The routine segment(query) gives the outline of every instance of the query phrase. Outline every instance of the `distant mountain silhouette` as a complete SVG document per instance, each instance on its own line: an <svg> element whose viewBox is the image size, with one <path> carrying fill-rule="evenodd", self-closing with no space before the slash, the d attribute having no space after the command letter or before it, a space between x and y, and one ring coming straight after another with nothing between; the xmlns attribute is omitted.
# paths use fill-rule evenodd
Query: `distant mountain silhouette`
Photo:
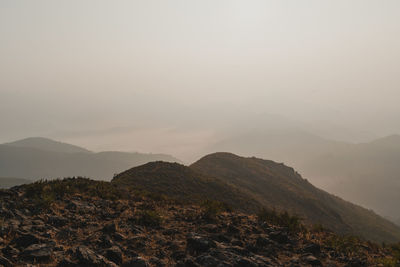
<svg viewBox="0 0 400 267"><path fill-rule="evenodd" d="M52 152L75 153L92 153L89 150L73 145L52 140L47 138L39 137L32 137L8 143L3 144L6 145L16 147L34 148L38 149Z"/></svg>
<svg viewBox="0 0 400 267"><path fill-rule="evenodd" d="M395 218L400 218L400 211L397 204L400 203L400 136L394 135L370 142L352 145L339 149L334 149L321 153L318 157L310 158L300 166L303 173L315 180L319 179L321 184L327 184L323 187L332 192L339 194L349 200L363 205L373 209L385 216Z"/></svg>
<svg viewBox="0 0 400 267"><path fill-rule="evenodd" d="M83 176L95 179L111 180L113 175L129 168L147 163L147 162L160 160L174 162L180 161L170 155L117 152L106 152L94 153L82 148L46 139L38 138L33 138L2 145L0 145L0 177L22 177L34 180L37 179L49 179L76 176Z"/></svg>
<svg viewBox="0 0 400 267"><path fill-rule="evenodd" d="M8 188L19 185L30 183L33 181L31 180L21 178L7 177L0 177L0 188Z"/></svg>
<svg viewBox="0 0 400 267"><path fill-rule="evenodd" d="M292 168L288 167L283 164L257 158L244 158L228 153L216 153L204 157L190 167L209 176L218 178L241 189L265 206L282 210L286 210L299 215L306 219L310 223L321 223L331 229L341 233L350 233L360 235L372 240L385 241L393 241L400 240L400 228L385 219L366 209L343 200L317 188L304 179Z"/></svg>
<svg viewBox="0 0 400 267"><path fill-rule="evenodd" d="M236 187L228 184L216 178L210 178L203 174L183 165L175 163L157 162L152 162L141 166L130 169L114 177L112 183L124 186L131 186L135 188L159 194L163 194L169 197L191 203L196 203L204 201L208 199L224 202L230 206L242 211L247 211L256 212L261 209L261 205L242 191Z"/></svg>

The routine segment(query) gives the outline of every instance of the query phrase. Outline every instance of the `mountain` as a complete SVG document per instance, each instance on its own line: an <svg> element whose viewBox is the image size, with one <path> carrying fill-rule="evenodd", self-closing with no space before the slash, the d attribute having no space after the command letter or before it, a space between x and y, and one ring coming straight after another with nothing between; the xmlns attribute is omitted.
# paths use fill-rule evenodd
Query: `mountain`
<svg viewBox="0 0 400 267"><path fill-rule="evenodd" d="M400 136L394 135L365 143L349 145L344 149L333 149L322 152L319 156L309 158L305 161L299 167L304 174L314 180L319 180L318 184L323 185L326 190L333 192L351 201L373 209L385 217L400 218L400 211L397 205L400 201Z"/></svg>
<svg viewBox="0 0 400 267"><path fill-rule="evenodd" d="M169 199L155 199L147 194L141 194L124 187L116 187L113 183L78 178L40 182L0 191L1 213L8 217L1 221L1 236L0 265L5 266L184 266L396 266L400 263L399 244L384 247L352 237L343 237L320 228L316 229L306 228L284 214L270 218L264 213L249 215L234 211L217 210L212 217L208 216L208 207L191 204L178 203ZM185 173L189 170L170 164L169 168L181 168Z"/></svg>
<svg viewBox="0 0 400 267"><path fill-rule="evenodd" d="M253 131L249 130L226 138L214 144L207 149L208 153L216 151L231 151L238 154L248 156L256 156L262 158L271 158L279 162L284 162L288 165L292 166L310 180L316 186L350 201L372 209L384 217L393 218L400 218L400 211L397 206L400 201L400 163L400 135L394 135L363 143L357 144L328 140L301 130L267 130L258 129Z"/></svg>
<svg viewBox="0 0 400 267"><path fill-rule="evenodd" d="M172 156L161 154L153 154L113 152L114 151L94 153L82 148L75 148L75 146L64 144L53 146L49 144L59 144L59 142L45 140L40 142L18 142L17 145L7 144L0 145L0 177L25 177L33 180L38 179L48 179L77 176L81 176L90 177L95 179L110 180L114 174L121 172L133 166L141 165L151 161L164 160L162 161L180 162ZM46 145L33 147L33 143L37 145L42 142ZM27 143L27 147L22 145Z"/></svg>
<svg viewBox="0 0 400 267"><path fill-rule="evenodd" d="M308 159L317 157L328 151L338 150L347 148L349 144L341 142L329 140L310 133L306 131L292 128L288 129L265 129L262 128L246 131L240 134L234 134L219 141L211 145L206 149L209 151L230 151L237 154L249 156L255 156L263 158L270 158L281 162L285 162L296 167L303 165Z"/></svg>
<svg viewBox="0 0 400 267"><path fill-rule="evenodd" d="M30 183L33 181L31 180L20 178L2 177L0 177L0 178L0 188L8 188L19 185Z"/></svg>
<svg viewBox="0 0 400 267"><path fill-rule="evenodd" d="M39 137L32 137L28 138L4 144L4 145L16 147L20 147L40 149L41 150L53 152L72 153L90 153L90 151L84 148L83 148L73 145L52 140L47 138Z"/></svg>
<svg viewBox="0 0 400 267"><path fill-rule="evenodd" d="M186 166L177 163L157 162L152 162L141 166L133 168L122 173L113 178L112 183L124 187L128 186L147 191L159 194L163 194L169 197L191 203L200 203L208 199L224 202L230 206L242 211L257 212L263 206L236 187L228 184L216 178L211 178Z"/></svg>
<svg viewBox="0 0 400 267"><path fill-rule="evenodd" d="M228 153L216 153L204 157L189 167L211 177L217 177L229 184L233 184L244 191L262 204L270 208L275 208L279 210L286 210L293 214L297 214L305 219L309 223L317 224L319 223L339 233L350 233L359 235L371 240L384 241L396 241L400 240L400 228L383 218L368 210L341 199L317 188L304 179L292 168L288 167L283 164L257 158L244 158Z"/></svg>

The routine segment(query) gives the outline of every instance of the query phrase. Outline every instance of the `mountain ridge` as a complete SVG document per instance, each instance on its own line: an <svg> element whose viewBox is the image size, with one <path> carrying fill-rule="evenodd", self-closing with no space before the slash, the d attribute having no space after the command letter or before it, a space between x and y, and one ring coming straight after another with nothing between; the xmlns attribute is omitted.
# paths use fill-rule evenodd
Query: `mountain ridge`
<svg viewBox="0 0 400 267"><path fill-rule="evenodd" d="M245 194L237 187L227 184L216 178L211 178L186 166L176 163L160 162L152 162L136 167L130 169L115 176L111 182L124 187L129 186L158 194L162 194L174 199L180 200L189 203L200 203L209 200L213 200L223 202L228 205L239 210L243 211L247 210L255 213L261 209L262 205Z"/></svg>
<svg viewBox="0 0 400 267"><path fill-rule="evenodd" d="M53 152L76 153L92 153L92 151L86 149L78 146L58 141L53 140L48 138L40 137L29 137L24 139L2 144L9 146L21 147L34 148Z"/></svg>
<svg viewBox="0 0 400 267"><path fill-rule="evenodd" d="M170 155L162 154L154 154L134 153L113 151L101 152L72 152L68 143L66 151L60 151L59 146L57 151L53 151L45 146L45 148L26 146L24 142L17 145L0 144L0 177L22 177L34 180L41 179L50 179L77 176L81 176L90 177L95 179L110 180L116 174L134 166L141 165L151 161L161 160L174 162L179 160ZM88 151L83 148L79 148L78 151ZM61 148L65 147L62 142ZM73 149L77 146L71 145Z"/></svg>

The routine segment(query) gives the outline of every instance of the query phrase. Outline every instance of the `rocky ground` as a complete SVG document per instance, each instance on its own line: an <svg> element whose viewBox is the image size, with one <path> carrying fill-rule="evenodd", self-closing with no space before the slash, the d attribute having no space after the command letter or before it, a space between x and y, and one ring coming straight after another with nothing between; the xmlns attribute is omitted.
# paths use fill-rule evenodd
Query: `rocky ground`
<svg viewBox="0 0 400 267"><path fill-rule="evenodd" d="M51 199L51 203L44 205L45 195L40 198L28 196L24 187L17 187L10 190L0 190L0 266L164 266L382 266L386 262L394 262L388 249L353 238L344 238L323 230L301 230L291 233L287 228L261 221L256 217L233 212L208 213L207 208L180 204L165 200L136 195L120 199L107 199L80 192L62 195L62 198Z"/></svg>

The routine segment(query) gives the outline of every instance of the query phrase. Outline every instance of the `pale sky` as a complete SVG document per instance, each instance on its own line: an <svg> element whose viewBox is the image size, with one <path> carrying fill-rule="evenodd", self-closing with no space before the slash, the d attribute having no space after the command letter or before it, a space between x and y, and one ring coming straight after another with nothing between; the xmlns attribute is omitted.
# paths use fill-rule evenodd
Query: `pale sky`
<svg viewBox="0 0 400 267"><path fill-rule="evenodd" d="M353 142L400 132L400 1L396 0L300 0L242 0L183 0L103 1L99 0L31 1L0 0L0 143L30 136L43 136L74 143L95 150L111 149L150 152L162 152L184 157L217 138L220 127L263 114L277 114L305 125L311 125L314 133ZM269 123L263 120L254 123Z"/></svg>

